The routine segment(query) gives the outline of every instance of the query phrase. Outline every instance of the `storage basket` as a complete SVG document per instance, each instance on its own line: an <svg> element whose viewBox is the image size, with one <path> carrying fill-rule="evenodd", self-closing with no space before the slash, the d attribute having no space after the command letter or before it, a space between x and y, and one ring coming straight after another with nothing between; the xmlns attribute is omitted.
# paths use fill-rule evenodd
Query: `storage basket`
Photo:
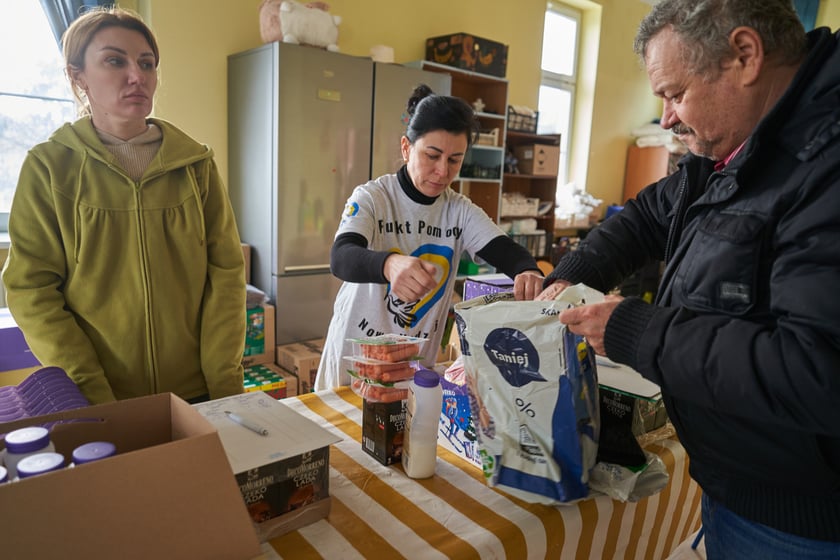
<svg viewBox="0 0 840 560"><path fill-rule="evenodd" d="M533 216L537 216L539 207L540 199L536 198L525 197L518 193L503 193L501 204L501 216L508 216L522 217Z"/></svg>
<svg viewBox="0 0 840 560"><path fill-rule="evenodd" d="M512 106L508 106L507 113L507 127L509 131L531 133L536 133L539 112L534 110L533 114L528 114L517 112Z"/></svg>

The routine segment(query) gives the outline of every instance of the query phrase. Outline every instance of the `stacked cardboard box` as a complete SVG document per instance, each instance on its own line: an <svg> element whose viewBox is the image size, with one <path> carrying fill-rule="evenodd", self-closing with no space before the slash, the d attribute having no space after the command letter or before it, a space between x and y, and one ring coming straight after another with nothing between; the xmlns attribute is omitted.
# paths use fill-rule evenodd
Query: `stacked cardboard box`
<svg viewBox="0 0 840 560"><path fill-rule="evenodd" d="M299 382L298 393L301 394L311 392L314 385L324 345L325 339L321 338L283 345L276 346L276 363L287 372L295 376Z"/></svg>
<svg viewBox="0 0 840 560"><path fill-rule="evenodd" d="M273 305L265 303L261 306L247 309L247 325L245 347L242 364L246 366L257 364L272 364L275 360L275 309Z"/></svg>
<svg viewBox="0 0 840 560"><path fill-rule="evenodd" d="M276 399L280 399L297 395L297 387L298 383L297 378L289 374L274 364L256 364L244 368L244 388L245 392L261 391Z"/></svg>

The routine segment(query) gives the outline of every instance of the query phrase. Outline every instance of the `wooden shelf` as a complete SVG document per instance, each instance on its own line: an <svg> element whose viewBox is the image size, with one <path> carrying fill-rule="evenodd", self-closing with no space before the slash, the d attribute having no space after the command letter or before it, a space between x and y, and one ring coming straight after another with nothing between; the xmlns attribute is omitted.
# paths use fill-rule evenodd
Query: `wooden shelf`
<svg viewBox="0 0 840 560"><path fill-rule="evenodd" d="M536 219L541 229L546 232L546 244L542 254L534 254L535 258L551 261L552 248L550 243L554 240L556 192L558 175L536 175L516 173L503 173L502 193L520 193L526 197L537 198L542 202L551 202L551 208L542 215L534 216L504 216L505 220L528 219ZM506 149L513 151L515 147L523 145L536 144L559 146L561 138L559 134L539 134L508 130L505 139Z"/></svg>
<svg viewBox="0 0 840 560"><path fill-rule="evenodd" d="M497 177L459 177L453 185L455 190L467 196L487 213L498 224L501 205L502 175L504 168L508 88L508 83L506 79L461 69L429 61L422 60L406 63L407 66L417 67L427 71L449 74L451 78L451 95L462 98L472 106L480 97L484 110L475 113L482 132L499 129L496 145L484 144L472 144L465 157L462 169L472 170L476 168L498 170Z"/></svg>

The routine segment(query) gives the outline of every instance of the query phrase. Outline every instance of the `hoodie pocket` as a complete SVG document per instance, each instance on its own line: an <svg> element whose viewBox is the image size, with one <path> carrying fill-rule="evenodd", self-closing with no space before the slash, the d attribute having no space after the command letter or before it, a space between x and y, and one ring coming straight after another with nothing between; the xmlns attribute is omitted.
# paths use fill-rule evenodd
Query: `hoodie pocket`
<svg viewBox="0 0 840 560"><path fill-rule="evenodd" d="M757 214L724 212L711 214L702 219L681 266L682 273L678 273L678 281L682 287L684 300L701 310L719 311L740 316L753 308L758 297L757 284L762 246L762 235L765 229L765 220Z"/></svg>

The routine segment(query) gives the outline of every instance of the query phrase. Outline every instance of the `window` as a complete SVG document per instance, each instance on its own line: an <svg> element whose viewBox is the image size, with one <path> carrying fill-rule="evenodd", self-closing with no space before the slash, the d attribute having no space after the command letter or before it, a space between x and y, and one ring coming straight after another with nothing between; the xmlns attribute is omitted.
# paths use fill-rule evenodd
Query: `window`
<svg viewBox="0 0 840 560"><path fill-rule="evenodd" d="M51 133L63 123L75 119L76 112L72 94L63 73L63 59L40 3L28 0L17 3L0 18L0 55L3 71L0 75L0 232L6 229L8 216L21 165L29 148L47 139Z"/></svg>
<svg viewBox="0 0 840 560"><path fill-rule="evenodd" d="M539 117L538 122L538 134L561 134L560 157L560 164L558 176L558 205L571 194L565 186L568 180L569 162L569 141L574 107L581 14L573 9L550 2L545 15L542 57L541 61L542 75L538 104Z"/></svg>

